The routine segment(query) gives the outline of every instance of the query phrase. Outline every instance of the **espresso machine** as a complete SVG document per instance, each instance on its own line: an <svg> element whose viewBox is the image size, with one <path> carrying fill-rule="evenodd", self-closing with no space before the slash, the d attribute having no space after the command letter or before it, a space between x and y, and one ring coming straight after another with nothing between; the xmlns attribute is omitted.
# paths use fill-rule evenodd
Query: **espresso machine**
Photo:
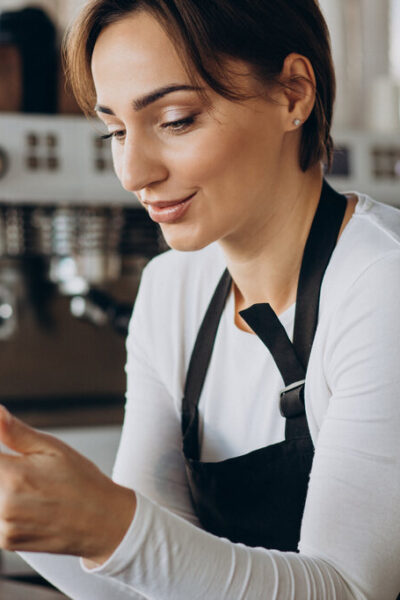
<svg viewBox="0 0 400 600"><path fill-rule="evenodd" d="M29 415L40 413L39 425L46 424L47 415L56 414L63 424L69 410L79 407L79 420L85 414L90 421L117 421L121 419L125 385L125 337L142 269L148 260L163 249L159 228L151 221L134 196L123 190L113 171L110 142L101 139L100 126L80 116L52 116L4 113L0 117L0 353L0 401L11 409Z"/></svg>

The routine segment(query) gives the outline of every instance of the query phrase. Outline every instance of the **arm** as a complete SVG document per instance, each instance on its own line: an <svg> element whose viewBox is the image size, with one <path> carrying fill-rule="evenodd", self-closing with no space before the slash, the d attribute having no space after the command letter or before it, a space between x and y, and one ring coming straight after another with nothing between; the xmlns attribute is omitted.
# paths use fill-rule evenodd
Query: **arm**
<svg viewBox="0 0 400 600"><path fill-rule="evenodd" d="M153 336L147 329L147 323L151 316L146 306L146 293L143 299L138 297L127 340L127 397L124 422L120 443L113 472L114 481L133 489L193 523L198 524L189 496L184 465L181 450L181 438L180 415L171 396L156 371L154 363L157 359L154 355L150 358L148 348L143 340ZM144 288L147 283L144 276Z"/></svg>
<svg viewBox="0 0 400 600"><path fill-rule="evenodd" d="M139 329L146 325L142 313L146 300L146 296L142 302L139 294L130 328L128 343L128 362L127 367L128 389L124 423L119 449L114 469L113 479L123 486L137 490L192 522L197 522L188 496L183 463L180 451L181 437L179 420L171 399L165 388L156 376L144 349L138 341L147 333ZM133 585L128 586L114 579L106 579L82 572L78 557L36 553L22 553L22 557L35 569L70 597L77 600L137 598L145 598L133 590ZM146 275L144 274L142 287L146 288ZM146 402L138 401L146 397Z"/></svg>
<svg viewBox="0 0 400 600"><path fill-rule="evenodd" d="M110 578L106 579L102 577L83 572L80 563L79 558L71 556L37 553L27 553L25 552L20 555L28 563L39 573L72 600L144 600L147 598L134 590L131 585L126 585L116 579Z"/></svg>
<svg viewBox="0 0 400 600"><path fill-rule="evenodd" d="M400 280L400 252L396 252L374 263L353 285L332 319L324 359L328 385L333 393L326 416L320 429L307 502L304 515L300 548L303 553L320 557L337 567L347 581L351 582L357 597L371 599L396 598L400 590L400 446L399 442L400 420L400 317L399 308Z"/></svg>
<svg viewBox="0 0 400 600"><path fill-rule="evenodd" d="M96 572L126 583L135 582L135 587L153 598L177 600L193 598L250 600L256 598L286 600L295 597L301 600L339 599L388 600L395 598L400 589L400 493L398 432L400 424L400 380L399 359L400 321L397 300L400 296L400 260L397 252L382 263L376 263L357 280L332 319L324 358L326 375L332 392L329 408L320 430L303 521L300 554L249 548L208 534L140 495L136 515L120 550Z"/></svg>
<svg viewBox="0 0 400 600"><path fill-rule="evenodd" d="M174 492L167 502L169 510L141 494L154 486L152 468L146 475L146 467L135 467L142 478L136 514L121 544L107 562L89 576L122 584L126 590L135 590L152 599L177 600L192 598L252 600L256 598L288 600L294 597L300 600L341 599L384 600L394 598L400 589L399 570L396 559L400 554L400 514L398 470L399 456L398 432L400 418L398 400L399 379L398 370L400 327L397 300L400 294L399 261L397 255L384 266L376 264L356 282L332 321L325 357L325 370L332 392L329 409L320 432L304 517L300 553L284 553L235 544L207 533L173 513L185 512L186 500L173 506ZM129 477L128 463L121 454L117 462L116 477ZM143 397L137 397L133 387L129 403L143 403ZM173 483L174 477L166 477L165 491ZM133 418L139 436L141 423ZM163 431L163 422L159 420L159 432ZM136 462L146 461L143 454Z"/></svg>

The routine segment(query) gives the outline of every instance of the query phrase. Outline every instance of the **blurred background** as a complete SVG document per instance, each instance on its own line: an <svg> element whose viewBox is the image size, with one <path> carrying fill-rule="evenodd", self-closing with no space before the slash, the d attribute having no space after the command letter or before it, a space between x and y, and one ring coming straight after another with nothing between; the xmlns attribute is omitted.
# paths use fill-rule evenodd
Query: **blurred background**
<svg viewBox="0 0 400 600"><path fill-rule="evenodd" d="M66 83L61 65L60 46L65 29L74 13L84 2L50 0L39 2L6 1L0 0L0 353L0 401L37 426L114 423L121 422L125 382L123 367L125 356L124 339L142 268L149 259L161 250L158 228L118 183L112 169L109 143L100 139L100 126L89 122L83 117Z"/></svg>
<svg viewBox="0 0 400 600"><path fill-rule="evenodd" d="M128 193L124 192L113 173L109 143L100 140L101 128L83 117L66 84L61 66L60 45L67 24L83 1L55 0L30 2L0 0L0 397L0 403L32 425L53 433L93 460L106 474L111 474L123 417L125 382L125 337L142 270L147 261L165 248L158 228ZM48 597L50 590L41 589L46 583L14 554L0 551L0 596L9 598ZM37 591L22 587L28 582L37 584ZM14 592L10 579L20 581Z"/></svg>
<svg viewBox="0 0 400 600"><path fill-rule="evenodd" d="M158 229L139 206L120 187L112 170L109 144L101 142L97 125L88 122L81 114L65 82L60 59L60 45L65 30L84 0L0 0L0 403L35 426L52 431L97 462L102 469L110 474L122 422L125 384L125 336L142 269L150 258L165 249ZM334 126L335 160L329 179L341 191L361 190L381 201L400 207L400 0L320 0L330 28L338 82L338 93ZM3 572L12 576L33 578L30 573L3 555Z"/></svg>

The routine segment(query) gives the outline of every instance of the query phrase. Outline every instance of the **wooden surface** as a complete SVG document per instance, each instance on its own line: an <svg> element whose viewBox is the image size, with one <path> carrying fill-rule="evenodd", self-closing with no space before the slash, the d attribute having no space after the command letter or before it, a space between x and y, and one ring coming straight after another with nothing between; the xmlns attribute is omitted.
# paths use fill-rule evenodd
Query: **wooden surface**
<svg viewBox="0 0 400 600"><path fill-rule="evenodd" d="M124 417L124 406L123 401L119 402L112 402L108 405L103 405L97 406L93 404L85 406L83 400L81 406L66 406L61 402L55 400L53 409L44 407L40 408L33 406L24 408L16 407L12 403L2 402L12 414L31 426L39 428L55 428L95 426L114 425L121 425ZM30 403L34 405L34 401Z"/></svg>
<svg viewBox="0 0 400 600"><path fill-rule="evenodd" d="M4 579L0 579L0 600L65 600L67 597L58 592L41 587L42 586L31 585L23 583L8 581Z"/></svg>

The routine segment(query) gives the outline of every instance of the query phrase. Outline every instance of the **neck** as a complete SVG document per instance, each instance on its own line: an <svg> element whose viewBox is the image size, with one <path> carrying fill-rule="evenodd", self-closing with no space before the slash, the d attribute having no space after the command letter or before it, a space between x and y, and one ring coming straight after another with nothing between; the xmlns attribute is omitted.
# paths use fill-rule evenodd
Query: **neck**
<svg viewBox="0 0 400 600"><path fill-rule="evenodd" d="M265 209L260 217L258 213L254 223L248 223L245 231L236 232L234 238L220 240L220 244L226 258L227 265L234 282L236 309L236 321L239 327L249 330L238 314L239 311L255 303L268 302L278 315L295 302L298 280L304 249L315 212L319 201L322 184L322 175L320 165L305 173L296 173L296 178L283 182L270 191L264 202Z"/></svg>

